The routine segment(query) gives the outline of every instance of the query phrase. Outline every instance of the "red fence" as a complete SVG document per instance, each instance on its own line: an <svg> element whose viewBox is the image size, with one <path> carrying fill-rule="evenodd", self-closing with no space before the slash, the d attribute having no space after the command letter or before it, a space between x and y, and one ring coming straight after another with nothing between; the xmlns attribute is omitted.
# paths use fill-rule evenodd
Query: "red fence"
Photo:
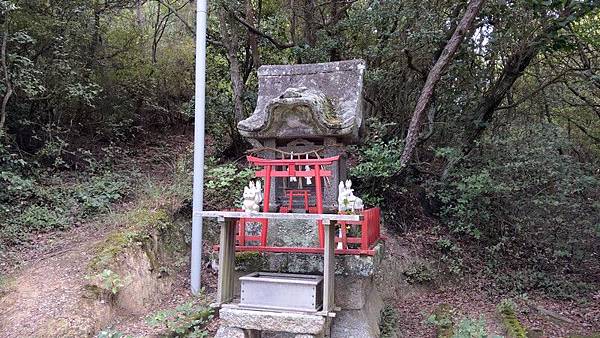
<svg viewBox="0 0 600 338"><path fill-rule="evenodd" d="M375 255L374 245L381 239L380 233L381 213L379 208L372 208L362 211L363 220L354 222L339 222L335 242L337 243L336 250L336 254L362 255ZM278 252L281 253L323 253L323 247L274 247L266 245L266 238L264 230L267 224L267 219L245 218L238 221L238 226L236 251ZM259 234L253 235L247 235L248 223L256 223L260 224ZM306 236L302 233L298 233L298 236Z"/></svg>

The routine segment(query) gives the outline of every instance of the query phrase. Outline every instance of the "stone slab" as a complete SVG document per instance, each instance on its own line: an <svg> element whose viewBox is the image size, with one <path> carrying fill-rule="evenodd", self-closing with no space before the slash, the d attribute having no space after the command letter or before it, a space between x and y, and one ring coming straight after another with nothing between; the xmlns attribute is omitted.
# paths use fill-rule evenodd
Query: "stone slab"
<svg viewBox="0 0 600 338"><path fill-rule="evenodd" d="M221 321L221 327L230 327L264 331L285 332L300 334L318 335L325 332L326 318L322 316L297 313L258 311L230 308L222 308L219 313Z"/></svg>
<svg viewBox="0 0 600 338"><path fill-rule="evenodd" d="M215 336L215 338L248 338L244 330L242 329L230 327L220 327L217 332Z"/></svg>
<svg viewBox="0 0 600 338"><path fill-rule="evenodd" d="M337 276L336 277L335 285L340 286L335 288L335 299L336 305L342 309L358 310L363 308L367 302L370 291L373 288L372 277Z"/></svg>
<svg viewBox="0 0 600 338"><path fill-rule="evenodd" d="M267 241L267 245L279 247L314 247L318 246L318 229L317 222L309 220L271 220L269 223L269 228Z"/></svg>

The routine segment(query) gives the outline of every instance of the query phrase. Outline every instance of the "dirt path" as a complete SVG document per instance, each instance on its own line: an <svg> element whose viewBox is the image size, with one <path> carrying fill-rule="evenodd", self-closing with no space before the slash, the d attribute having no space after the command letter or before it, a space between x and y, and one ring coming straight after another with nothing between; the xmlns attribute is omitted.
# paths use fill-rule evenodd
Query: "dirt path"
<svg viewBox="0 0 600 338"><path fill-rule="evenodd" d="M86 299L85 282L85 274L88 263L92 256L92 248L107 232L98 230L97 226L89 225L60 234L58 239L54 239L49 243L39 243L39 247L47 247L34 257L9 279L7 292L0 300L0 337L34 337L79 336L93 334L106 318L106 311L101 311L104 306L92 299ZM52 243L61 243L53 246Z"/></svg>

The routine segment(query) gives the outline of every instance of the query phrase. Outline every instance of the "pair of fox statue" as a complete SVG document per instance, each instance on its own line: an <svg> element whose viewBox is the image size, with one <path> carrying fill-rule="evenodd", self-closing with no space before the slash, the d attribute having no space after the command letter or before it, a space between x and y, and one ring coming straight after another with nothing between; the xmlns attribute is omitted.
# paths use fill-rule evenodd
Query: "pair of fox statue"
<svg viewBox="0 0 600 338"><path fill-rule="evenodd" d="M348 180L340 182L338 189L338 211L341 213L354 213L362 211L364 208L364 204L361 198L354 195L351 180ZM243 210L246 212L260 212L260 205L263 201L264 197L262 189L262 184L260 180L255 181L250 181L249 185L244 188L243 199Z"/></svg>

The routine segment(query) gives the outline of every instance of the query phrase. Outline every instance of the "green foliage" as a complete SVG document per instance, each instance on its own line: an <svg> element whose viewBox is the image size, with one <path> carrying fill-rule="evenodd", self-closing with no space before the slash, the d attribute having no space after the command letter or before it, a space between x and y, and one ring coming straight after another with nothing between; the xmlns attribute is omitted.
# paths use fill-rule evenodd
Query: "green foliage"
<svg viewBox="0 0 600 338"><path fill-rule="evenodd" d="M109 269L105 269L96 277L99 279L101 284L104 289L110 291L114 295L118 293L120 289L125 286L125 281L115 272Z"/></svg>
<svg viewBox="0 0 600 338"><path fill-rule="evenodd" d="M380 336L383 338L388 338L394 335L398 328L398 320L399 318L396 310L392 306L386 305L381 311L380 321L379 324Z"/></svg>
<svg viewBox="0 0 600 338"><path fill-rule="evenodd" d="M133 336L129 335L126 334L119 331L110 329L106 329L99 332L96 338L133 338Z"/></svg>
<svg viewBox="0 0 600 338"><path fill-rule="evenodd" d="M68 228L73 223L109 209L112 204L122 199L128 192L128 180L125 176L113 173L108 173L74 184L66 183L64 177L55 175L50 178L36 170L21 170L4 167L6 171L0 171L0 183L5 188L0 193L0 226L0 244L22 244L26 242L28 234L34 232L46 232L51 230ZM28 177L23 176L27 172L34 174Z"/></svg>
<svg viewBox="0 0 600 338"><path fill-rule="evenodd" d="M442 205L440 212L449 230L457 235L476 240L484 247L489 267L494 271L500 267L510 266L514 268L531 269L526 275L542 274L550 277L553 273L560 280L561 270L567 260L574 264L586 264L591 261L590 253L597 242L595 228L600 210L597 196L600 189L600 182L591 168L574 160L567 151L571 146L560 129L545 124L521 128L513 128L485 141L478 156L466 159L464 165L450 174L449 180L435 187L435 195ZM550 285L525 282L524 290L530 287L550 290ZM448 246L447 252L455 251L452 246Z"/></svg>
<svg viewBox="0 0 600 338"><path fill-rule="evenodd" d="M48 231L54 229L64 229L68 224L68 220L63 209L53 210L35 205L31 205L25 209L18 219L17 221L25 227L33 231Z"/></svg>
<svg viewBox="0 0 600 338"><path fill-rule="evenodd" d="M241 207L243 189L254 176L254 170L251 168L241 168L232 163L221 164L223 165L209 164L205 176L205 203L218 210L234 207Z"/></svg>
<svg viewBox="0 0 600 338"><path fill-rule="evenodd" d="M456 327L456 332L454 333L453 338L487 338L488 336L485 320L483 318L477 319L468 318L468 317L461 320Z"/></svg>
<svg viewBox="0 0 600 338"><path fill-rule="evenodd" d="M94 176L89 181L84 184L82 184L75 189L75 196L81 207L84 215L89 215L109 210L111 204L123 198L128 192L129 185L125 177L111 172L108 172L100 176Z"/></svg>
<svg viewBox="0 0 600 338"><path fill-rule="evenodd" d="M455 318L457 315L456 311L447 304L441 304L426 320L425 322L430 325L435 326L437 331L436 336L439 338L486 338L490 337L487 332L486 323L484 318L475 319L468 317L464 317L459 320L457 324ZM491 336L494 338L501 338L497 336Z"/></svg>
<svg viewBox="0 0 600 338"><path fill-rule="evenodd" d="M405 186L399 184L398 174L400 170L400 158L403 148L403 142L397 138L386 140L388 135L394 127L394 124L384 124L375 119L370 120L368 142L351 150L356 156L357 163L349 168L350 177L353 181L354 187L367 206L379 206L389 211L386 215L391 225L397 223L396 216L402 210L399 205L404 202L402 194L407 191Z"/></svg>
<svg viewBox="0 0 600 338"><path fill-rule="evenodd" d="M213 310L205 305L193 301L189 301L176 307L177 308L159 311L150 316L146 319L147 323L152 326L164 329L166 334L170 337L178 337L201 338L208 337L208 332L204 330L204 326L213 318Z"/></svg>
<svg viewBox="0 0 600 338"><path fill-rule="evenodd" d="M406 277L409 284L425 284L433 281L435 276L434 272L430 266L428 262L418 261L411 263L403 273Z"/></svg>
<svg viewBox="0 0 600 338"><path fill-rule="evenodd" d="M453 317L454 312L452 308L447 304L440 304L436 309L431 315L429 315L425 321L426 324L434 326L438 332L436 334L437 338L448 338L453 337L453 328L454 324Z"/></svg>

